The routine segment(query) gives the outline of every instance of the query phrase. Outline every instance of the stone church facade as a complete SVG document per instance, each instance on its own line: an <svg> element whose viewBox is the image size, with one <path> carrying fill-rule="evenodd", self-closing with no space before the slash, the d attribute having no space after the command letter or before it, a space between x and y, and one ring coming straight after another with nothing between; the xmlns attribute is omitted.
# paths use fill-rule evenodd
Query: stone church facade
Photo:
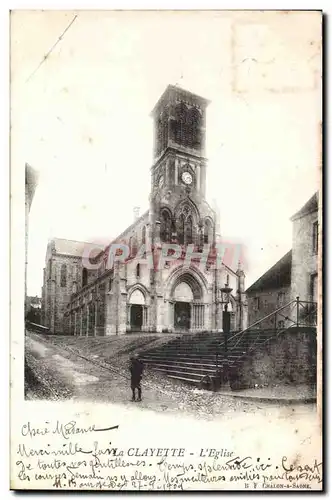
<svg viewBox="0 0 332 500"><path fill-rule="evenodd" d="M235 270L221 262L216 249L220 240L218 216L205 199L207 164L205 154L206 116L207 100L178 87L169 85L155 106L151 114L154 124L154 158L151 170L151 188L148 211L140 217L107 247L101 249L89 244L55 239L48 244L43 291L43 310L44 324L54 333L90 336L99 335L117 335L136 331L151 332L188 332L240 330L247 326L247 306L243 271L240 266Z"/></svg>

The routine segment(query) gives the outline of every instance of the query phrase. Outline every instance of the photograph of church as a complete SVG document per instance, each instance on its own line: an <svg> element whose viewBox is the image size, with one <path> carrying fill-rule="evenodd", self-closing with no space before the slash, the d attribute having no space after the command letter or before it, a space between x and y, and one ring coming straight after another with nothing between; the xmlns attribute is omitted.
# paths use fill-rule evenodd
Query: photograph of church
<svg viewBox="0 0 332 500"><path fill-rule="evenodd" d="M93 490L244 490L293 485L306 483L302 472L312 467L310 486L318 489L321 480L322 310L322 251L323 247L321 82L322 18L320 11L126 10L16 11L11 17L11 267L13 286L11 290L11 377L13 473L21 488ZM25 222L18 200L24 198L22 175L25 166ZM70 464L73 453L83 453L81 461ZM54 470L54 456L60 454L64 461ZM263 474L275 474L275 482Z"/></svg>
<svg viewBox="0 0 332 500"><path fill-rule="evenodd" d="M168 85L151 112L154 131L153 162L151 169L151 186L148 211L135 217L134 223L107 246L102 249L94 244L55 238L49 241L47 248L42 289L42 323L53 334L64 334L78 336L98 336L119 335L134 332L177 333L240 331L246 328L248 312L245 291L245 275L240 261L235 261L232 269L218 258L216 248L221 240L218 212L211 207L206 199L206 179L209 171L205 153L206 129L206 111L209 104L208 100L176 85ZM109 254L115 244L126 245L130 252L126 259L109 266ZM181 248L180 256L173 260L165 259L161 266L156 264L165 245L176 245ZM205 266L200 264L204 249L209 249ZM185 265L186 251L192 251L191 265ZM148 248L152 249L154 265L150 266L147 254ZM90 265L86 265L85 255L90 255Z"/></svg>

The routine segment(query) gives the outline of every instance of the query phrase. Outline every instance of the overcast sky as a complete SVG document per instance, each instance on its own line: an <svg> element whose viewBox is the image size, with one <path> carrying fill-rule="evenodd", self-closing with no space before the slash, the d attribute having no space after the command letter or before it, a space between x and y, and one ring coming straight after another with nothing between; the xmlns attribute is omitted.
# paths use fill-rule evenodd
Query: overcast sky
<svg viewBox="0 0 332 500"><path fill-rule="evenodd" d="M321 22L319 13L219 12L15 12L12 18L12 145L15 161L21 164L23 180L25 161L39 171L40 177L30 214L28 285L28 295L40 295L47 242L51 236L88 241L95 239L111 240L133 221L133 206L140 206L142 212L148 208L152 154L152 123L149 114L166 85L179 83L185 88L210 100L207 118L207 198L210 203L215 199L220 209L222 238L246 245L246 287L251 284L291 248L291 217L318 188L318 170L320 159L320 54ZM77 13L78 17L40 68L27 80Z"/></svg>

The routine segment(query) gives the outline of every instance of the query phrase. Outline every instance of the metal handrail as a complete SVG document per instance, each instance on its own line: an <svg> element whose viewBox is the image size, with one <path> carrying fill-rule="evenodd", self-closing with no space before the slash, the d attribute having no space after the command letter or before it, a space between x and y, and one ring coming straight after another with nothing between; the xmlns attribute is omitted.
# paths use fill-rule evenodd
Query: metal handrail
<svg viewBox="0 0 332 500"><path fill-rule="evenodd" d="M305 304L315 304L317 309L317 302L311 301L300 301L298 296L296 299L291 300L291 301L265 316L251 325L245 329L241 331L236 333L227 340L231 341L238 337L238 341L232 345L233 350L237 346L240 341L245 333L256 326L260 324L267 319L271 317L275 316L283 310L293 305L297 305L297 317L296 321L292 319L288 316L283 316L293 324L298 326L300 325L299 320L299 306ZM225 345L225 341L217 345L217 352L220 347ZM304 318L308 317L313 313L309 312ZM292 327L289 326L282 330L285 331ZM261 332L260 331L256 339L256 341L259 337Z"/></svg>
<svg viewBox="0 0 332 500"><path fill-rule="evenodd" d="M253 344L249 346L249 348L246 352L239 356L239 359L241 359L247 355L254 350L255 347L260 335L258 335L255 339L254 343ZM290 326L284 328L277 331L276 334L276 338L277 338L288 330L292 328L291 324ZM263 346L268 343L271 339L270 338L266 338L261 344L260 342L260 347ZM307 301L307 303L316 304L318 303L314 302ZM310 315L309 313L306 317L309 315ZM260 331L259 334L261 333ZM218 370L218 365L217 368Z"/></svg>
<svg viewBox="0 0 332 500"><path fill-rule="evenodd" d="M229 338L229 340L233 340L234 338L243 334L257 325L261 323L267 319L273 316L287 307L288 307L294 303L298 302L296 301L298 300L294 299L292 301L272 312L262 318L243 330L234 334L234 335Z"/></svg>

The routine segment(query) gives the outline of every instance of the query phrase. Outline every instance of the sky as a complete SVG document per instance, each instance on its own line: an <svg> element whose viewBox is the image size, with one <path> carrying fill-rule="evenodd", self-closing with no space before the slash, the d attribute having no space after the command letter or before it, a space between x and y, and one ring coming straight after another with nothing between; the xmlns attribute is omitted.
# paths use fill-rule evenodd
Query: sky
<svg viewBox="0 0 332 500"><path fill-rule="evenodd" d="M196 12L64 11L15 11L11 20L11 141L12 161L24 177L25 161L39 171L39 181L29 216L28 277L28 295L40 295L47 242L52 237L109 242L133 222L133 208L139 205L142 214L148 207L153 137L152 121L149 113L168 84L177 84L210 100L207 115L207 200L219 206L221 237L227 241L244 244L246 251L246 287L250 285L289 250L292 244L292 225L289 219L312 195L319 187L321 98L321 19L318 12L254 12L200 11ZM76 15L76 19L43 63L37 67Z"/></svg>

